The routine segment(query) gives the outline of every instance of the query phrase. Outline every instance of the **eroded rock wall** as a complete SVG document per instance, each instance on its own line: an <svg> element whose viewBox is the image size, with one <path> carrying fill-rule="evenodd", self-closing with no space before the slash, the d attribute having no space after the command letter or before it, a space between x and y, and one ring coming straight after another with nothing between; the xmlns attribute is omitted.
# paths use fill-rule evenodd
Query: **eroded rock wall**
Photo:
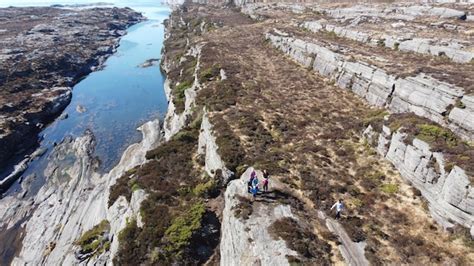
<svg viewBox="0 0 474 266"><path fill-rule="evenodd" d="M267 39L276 47L304 66L332 80L341 88L349 89L375 106L388 108L391 112L400 113L411 112L450 128L465 139L474 140L474 132L472 128L474 121L474 112L471 101L472 96L464 94L463 88L435 79L422 73L416 76L404 78L389 74L380 68L361 61L355 61L344 55L333 51L323 45L316 42L292 37L285 33L277 30L266 35ZM459 101L463 103L460 108Z"/></svg>
<svg viewBox="0 0 474 266"><path fill-rule="evenodd" d="M364 133L367 138L377 143L377 150L380 155L384 157L393 164L403 177L419 190L429 203L430 210L434 219L446 228L454 226L454 224L460 224L471 229L474 224L474 188L469 177L463 169L455 165L450 169L446 168L446 162L442 152L432 152L428 143L416 138L409 144L406 140L407 136L399 131L395 132L391 132L389 128L384 126L382 132L376 134L370 126Z"/></svg>

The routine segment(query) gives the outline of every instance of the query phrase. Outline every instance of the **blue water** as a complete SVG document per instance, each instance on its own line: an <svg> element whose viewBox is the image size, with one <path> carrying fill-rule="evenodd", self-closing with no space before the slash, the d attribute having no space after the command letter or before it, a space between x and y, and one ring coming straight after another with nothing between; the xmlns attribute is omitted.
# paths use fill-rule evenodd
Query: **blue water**
<svg viewBox="0 0 474 266"><path fill-rule="evenodd" d="M135 129L145 122L157 118L163 119L168 105L163 88L164 78L160 71L159 63L147 68L138 67L145 61L152 58L160 59L164 36L163 20L168 17L170 10L166 7L160 5L158 1L127 1L119 1L118 6L129 6L136 10L144 13L148 20L128 28L127 34L121 39L119 48L115 54L107 59L105 66L102 70L90 74L73 88L73 95L71 103L64 111L69 117L63 120L58 119L46 128L40 135L44 138L40 146L48 149L47 153L32 163L23 175L35 174L39 177L35 183L38 189L42 184L42 174L47 163L47 158L52 149L53 143L58 143L66 136L70 135L74 137L81 136L87 128L95 134L97 145L94 152L101 162L100 171L105 172L111 169L119 160L124 150L131 144L141 140L141 133ZM47 5L54 3L82 3L91 1L53 1L49 2L41 1ZM86 110L83 114L76 110L77 106L82 106ZM10 188L10 192L18 191L19 186L15 185ZM28 5L28 1L13 1L19 5L24 2ZM7 1L0 4L9 5Z"/></svg>

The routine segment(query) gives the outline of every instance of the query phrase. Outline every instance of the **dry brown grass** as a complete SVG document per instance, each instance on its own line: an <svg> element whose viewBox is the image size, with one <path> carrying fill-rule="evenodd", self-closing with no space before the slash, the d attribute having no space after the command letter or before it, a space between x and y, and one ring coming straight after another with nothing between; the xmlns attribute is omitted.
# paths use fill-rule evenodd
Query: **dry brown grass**
<svg viewBox="0 0 474 266"><path fill-rule="evenodd" d="M422 206L421 199L413 200L413 195L397 174L358 138L360 133L373 111L355 95L327 84L324 80L294 63L264 41L263 37L265 30L271 27L286 25L284 21L279 24L271 21L248 23L247 18L227 10L228 20L224 17L219 9L208 8L200 10L200 14L209 17L219 17L222 27L203 34L200 38L207 43L202 52L202 64L204 68L217 64L225 70L229 80L221 81L217 80L206 82L205 87L199 94L199 104L208 106L222 157L234 170L245 169L245 165L259 165L268 169L273 176L285 183L288 189L300 191L301 196L313 202L315 208L327 210L336 198L342 197L346 199L350 207L344 224L353 240L368 240L367 256L374 262L419 263L439 263L452 261L469 251L462 245L444 242L448 236L435 226ZM376 254L387 255L376 261ZM473 261L470 256L465 261ZM239 21L247 22L233 24Z"/></svg>

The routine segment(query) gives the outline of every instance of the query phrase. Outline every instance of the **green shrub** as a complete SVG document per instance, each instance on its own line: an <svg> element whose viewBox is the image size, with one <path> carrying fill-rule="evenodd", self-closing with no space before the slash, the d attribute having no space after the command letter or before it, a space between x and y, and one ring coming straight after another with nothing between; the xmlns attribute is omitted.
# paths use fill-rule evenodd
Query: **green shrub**
<svg viewBox="0 0 474 266"><path fill-rule="evenodd" d="M174 92L175 98L180 99L184 99L185 97L185 91L193 86L191 81L184 81L175 86L175 90L172 92Z"/></svg>
<svg viewBox="0 0 474 266"><path fill-rule="evenodd" d="M132 192L136 191L137 190L141 189L140 185L137 183L133 183L132 187L131 188Z"/></svg>
<svg viewBox="0 0 474 266"><path fill-rule="evenodd" d="M394 44L394 48L395 50L399 50L399 47L400 43L396 42Z"/></svg>
<svg viewBox="0 0 474 266"><path fill-rule="evenodd" d="M458 143L457 139L453 132L450 131L439 126L430 124L420 124L422 125L417 125L419 132L416 136L416 137L429 143L434 143L432 142L440 141L445 142L448 146L449 147L453 147L457 145Z"/></svg>
<svg viewBox="0 0 474 266"><path fill-rule="evenodd" d="M92 254L89 256L102 253L110 248L110 241L105 235L109 232L110 228L110 224L107 220L103 220L91 229L85 232L75 243L77 245L81 247L80 253L85 254Z"/></svg>
<svg viewBox="0 0 474 266"><path fill-rule="evenodd" d="M399 185L397 184L384 184L381 186L381 190L386 193L388 194L392 194L397 193L399 189Z"/></svg>
<svg viewBox="0 0 474 266"><path fill-rule="evenodd" d="M465 109L466 107L466 106L461 100L457 100L455 106L461 109Z"/></svg>
<svg viewBox="0 0 474 266"><path fill-rule="evenodd" d="M200 71L199 77L199 81L202 83L211 80L219 75L220 75L220 69L221 69L220 65L216 64L214 64L210 67Z"/></svg>
<svg viewBox="0 0 474 266"><path fill-rule="evenodd" d="M194 232L201 227L201 221L205 212L205 205L201 202L197 202L186 212L182 215L174 219L171 224L168 228L165 233L165 237L167 244L164 248L167 252L174 253L178 258L182 252L183 248L189 245Z"/></svg>
<svg viewBox="0 0 474 266"><path fill-rule="evenodd" d="M189 143L193 142L197 140L197 136L196 136L195 132L191 131L183 130L181 131L180 131L173 136L172 139L176 141L180 141Z"/></svg>
<svg viewBox="0 0 474 266"><path fill-rule="evenodd" d="M205 183L201 183L197 184L193 190L193 194L199 197L208 197L215 191L217 187L217 182L213 179L211 179Z"/></svg>

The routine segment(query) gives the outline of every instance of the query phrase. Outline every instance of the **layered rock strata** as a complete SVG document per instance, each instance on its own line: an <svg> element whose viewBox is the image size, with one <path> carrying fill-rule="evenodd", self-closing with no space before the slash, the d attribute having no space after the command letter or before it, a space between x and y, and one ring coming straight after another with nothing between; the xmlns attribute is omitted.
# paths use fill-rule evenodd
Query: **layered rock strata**
<svg viewBox="0 0 474 266"><path fill-rule="evenodd" d="M474 121L474 110L471 103L472 96L465 94L462 88L435 79L422 73L416 76L403 78L392 75L380 68L361 61L355 61L318 43L292 37L283 32L277 30L265 36L276 47L304 66L334 81L339 87L349 89L358 95L364 98L371 104L375 106L388 108L392 112L400 113L411 112L448 127L461 136L468 140L474 140L474 132L472 128Z"/></svg>
<svg viewBox="0 0 474 266"><path fill-rule="evenodd" d="M391 132L390 127L384 126L382 132L375 132L370 125L363 133L367 138L377 144L376 148L379 154L391 162L404 178L420 191L429 203L430 210L434 219L435 219L446 228L453 227L456 223L472 229L474 225L474 189L471 180L465 171L456 165L452 166L452 169L447 170L447 164L442 152L433 152L429 144L417 138L410 143L406 141L407 135L399 131L395 132Z"/></svg>

